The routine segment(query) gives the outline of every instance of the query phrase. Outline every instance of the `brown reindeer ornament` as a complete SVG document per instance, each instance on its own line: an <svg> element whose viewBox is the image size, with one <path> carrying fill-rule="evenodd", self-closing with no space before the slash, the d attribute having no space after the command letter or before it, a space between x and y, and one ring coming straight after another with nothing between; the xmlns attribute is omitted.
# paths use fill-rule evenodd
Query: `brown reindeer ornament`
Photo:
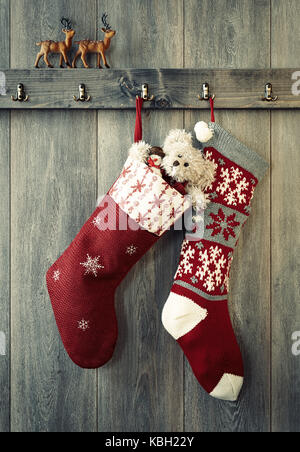
<svg viewBox="0 0 300 452"><path fill-rule="evenodd" d="M105 35L103 41L98 41L86 40L76 41L75 43L79 45L79 48L76 54L72 64L73 68L76 68L76 62L80 55L85 68L89 68L86 59L86 55L89 53L97 53L97 65L101 70L101 57L103 62L107 68L111 67L108 65L105 53L109 48L111 39L116 35L116 31L111 29L110 25L107 22L107 14L102 14L102 22L104 26L101 30Z"/></svg>
<svg viewBox="0 0 300 452"><path fill-rule="evenodd" d="M36 43L37 46L41 46L40 52L38 54L35 63L35 67L38 68L39 61L43 57L46 64L49 68L53 68L48 59L48 55L51 53L60 53L60 67L63 68L63 59L69 68L72 68L68 60L68 52L72 46L72 40L75 34L75 32L72 27L71 21L62 17L61 22L64 27L62 30L63 33L65 33L66 37L64 41L56 42L51 40L43 41Z"/></svg>

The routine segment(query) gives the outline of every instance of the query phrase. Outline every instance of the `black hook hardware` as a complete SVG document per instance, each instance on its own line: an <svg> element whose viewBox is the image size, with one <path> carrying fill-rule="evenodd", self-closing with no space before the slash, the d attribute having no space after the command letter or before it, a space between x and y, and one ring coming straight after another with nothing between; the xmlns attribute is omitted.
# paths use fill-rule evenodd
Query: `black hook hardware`
<svg viewBox="0 0 300 452"><path fill-rule="evenodd" d="M20 83L17 86L17 90L16 97L12 96L11 97L12 100L16 102L17 101L22 102L26 102L29 100L29 96L25 93L24 85Z"/></svg>

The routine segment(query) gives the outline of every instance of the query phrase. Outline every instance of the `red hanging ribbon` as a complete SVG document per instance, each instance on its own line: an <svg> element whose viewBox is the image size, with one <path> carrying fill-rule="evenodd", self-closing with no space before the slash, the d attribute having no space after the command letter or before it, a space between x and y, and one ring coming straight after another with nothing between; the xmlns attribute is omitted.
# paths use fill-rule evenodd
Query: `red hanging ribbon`
<svg viewBox="0 0 300 452"><path fill-rule="evenodd" d="M215 122L214 111L214 100L211 96L209 99L211 111L211 122Z"/></svg>
<svg viewBox="0 0 300 452"><path fill-rule="evenodd" d="M141 112L143 104L143 100L141 97L137 96L136 99L136 119L135 126L134 141L135 143L141 141L142 139L142 116Z"/></svg>

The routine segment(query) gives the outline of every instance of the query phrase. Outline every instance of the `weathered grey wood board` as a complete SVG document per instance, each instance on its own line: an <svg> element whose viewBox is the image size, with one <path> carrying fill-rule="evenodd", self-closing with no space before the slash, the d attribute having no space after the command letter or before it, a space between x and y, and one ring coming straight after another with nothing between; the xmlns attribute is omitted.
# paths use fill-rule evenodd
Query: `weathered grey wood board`
<svg viewBox="0 0 300 452"><path fill-rule="evenodd" d="M281 431L287 432L300 430L300 357L292 354L292 333L300 330L299 276L300 270L299 251L300 247L299 174L300 161L299 146L300 134L299 125L300 117L299 112L290 112L271 112L271 151L272 157L271 190L271 254L272 270L271 275L272 291L271 295L272 343L271 381L272 387L272 430L276 432ZM283 68L289 66L293 60L300 69L300 56L299 52L300 34L299 26L300 10L300 3L296 0L291 0L286 8L286 2L272 2L272 34L274 42L272 48L271 60L272 64Z"/></svg>
<svg viewBox="0 0 300 452"><path fill-rule="evenodd" d="M292 86L300 77L300 72L296 68L276 69L130 69L102 69L82 69L64 70L60 69L6 70L0 71L0 75L6 79L6 96L0 96L0 109L53 109L57 108L78 109L134 109L136 95L140 95L142 84L147 83L149 87L149 94L154 96L153 101L145 103L144 109L209 109L209 103L198 99L198 95L202 95L202 84L208 81L211 94L215 94L215 108L240 109L269 109L300 108L300 89L298 95L293 95ZM16 97L17 85L23 83L26 92L29 96L29 102L13 102L11 96ZM278 100L274 102L263 101L265 84L272 81L273 89L273 94L278 96ZM79 96L78 86L84 82L86 88L86 93L91 96L90 102L76 102L73 98Z"/></svg>
<svg viewBox="0 0 300 452"><path fill-rule="evenodd" d="M10 428L10 113L7 111L0 111L0 190L1 194L0 211L0 305L0 377L0 432L8 432ZM9 68L9 4L8 0L0 0L0 67ZM0 78L0 92L2 91Z"/></svg>
<svg viewBox="0 0 300 452"><path fill-rule="evenodd" d="M96 419L97 401L96 371L85 371L73 365L66 355L57 332L57 328L52 314L45 282L45 271L68 245L94 207L96 198L97 162L96 129L96 112L42 111L14 111L12 115L11 140L11 280L11 325L12 331L11 348L12 352L11 379L11 431L95 431L97 427ZM19 46L17 27L21 22L25 40L31 40L33 11L43 21L35 21L35 32L41 35L54 18L64 16L69 5L76 10L78 16L85 17L86 1L66 2L56 1L50 3L44 0L37 2L39 12L35 11L37 3L33 2L30 8L27 1L10 2L13 9L11 66L15 68L27 66L28 51ZM90 9L91 17L96 12Z"/></svg>
<svg viewBox="0 0 300 452"><path fill-rule="evenodd" d="M299 42L300 3L296 0L127 0L125 14L123 0L0 0L0 67L6 72L8 83L7 96L0 95L0 215L0 330L7 334L6 356L0 356L0 431L40 432L99 431L109 432L160 431L228 432L299 431L300 399L300 358L291 354L292 333L299 330L299 220L297 171L299 167L299 111L282 109L299 107L300 97L291 95L292 73L300 69ZM216 121L270 162L270 169L256 190L252 211L238 244L231 273L230 313L244 359L246 375L244 388L237 403L227 403L212 399L201 389L177 344L163 328L160 319L162 307L167 298L177 264L182 234L171 232L157 243L127 276L118 289L116 303L119 326L119 339L113 360L97 371L80 370L69 359L61 343L45 286L45 270L65 249L94 209L97 196L105 193L120 171L133 136L134 119L134 101L141 84L148 81L151 94L156 96L154 105L146 102L143 117L144 139L154 144L161 144L168 130L174 127L192 129L196 120L209 120L208 103L197 100L202 83L207 81L216 95ZM102 38L100 18L104 11L108 12L110 23L118 32L107 55L113 70L83 70L68 70L32 69L37 50L36 40L62 38L60 17L71 17L76 29L76 38ZM28 105L10 101L18 82L23 82L30 98ZM80 82L86 83L92 102L78 105L73 100ZM271 81L279 103L261 102L264 84ZM128 79L121 90L120 77ZM228 110L228 102L237 111ZM24 111L33 107L41 111ZM74 108L89 111L67 111Z"/></svg>

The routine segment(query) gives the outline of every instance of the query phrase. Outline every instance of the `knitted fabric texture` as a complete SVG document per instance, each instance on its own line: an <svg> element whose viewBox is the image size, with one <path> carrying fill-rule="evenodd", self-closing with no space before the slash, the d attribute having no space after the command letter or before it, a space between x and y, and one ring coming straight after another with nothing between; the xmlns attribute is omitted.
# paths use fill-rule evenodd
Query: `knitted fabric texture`
<svg viewBox="0 0 300 452"><path fill-rule="evenodd" d="M187 200L148 167L129 158L126 163L120 176L92 215L67 249L47 272L47 285L58 328L65 347L71 359L78 365L84 368L96 368L105 364L112 356L117 338L117 323L114 305L114 294L118 285L132 267L173 223L179 218L189 206Z"/></svg>
<svg viewBox="0 0 300 452"><path fill-rule="evenodd" d="M250 207L255 188L265 172L268 165L261 157L249 149L217 124L209 123L214 132L214 137L204 151L207 158L217 165L215 181L207 191L211 201L204 213L204 232L201 239L192 235L183 242L180 260L171 292L163 310L162 321L168 332L178 341L189 361L196 377L204 389L214 397L232 401L237 399L243 380L243 364L241 354L231 324L227 303L230 267L232 262L234 249L237 243L240 232L250 213Z"/></svg>

